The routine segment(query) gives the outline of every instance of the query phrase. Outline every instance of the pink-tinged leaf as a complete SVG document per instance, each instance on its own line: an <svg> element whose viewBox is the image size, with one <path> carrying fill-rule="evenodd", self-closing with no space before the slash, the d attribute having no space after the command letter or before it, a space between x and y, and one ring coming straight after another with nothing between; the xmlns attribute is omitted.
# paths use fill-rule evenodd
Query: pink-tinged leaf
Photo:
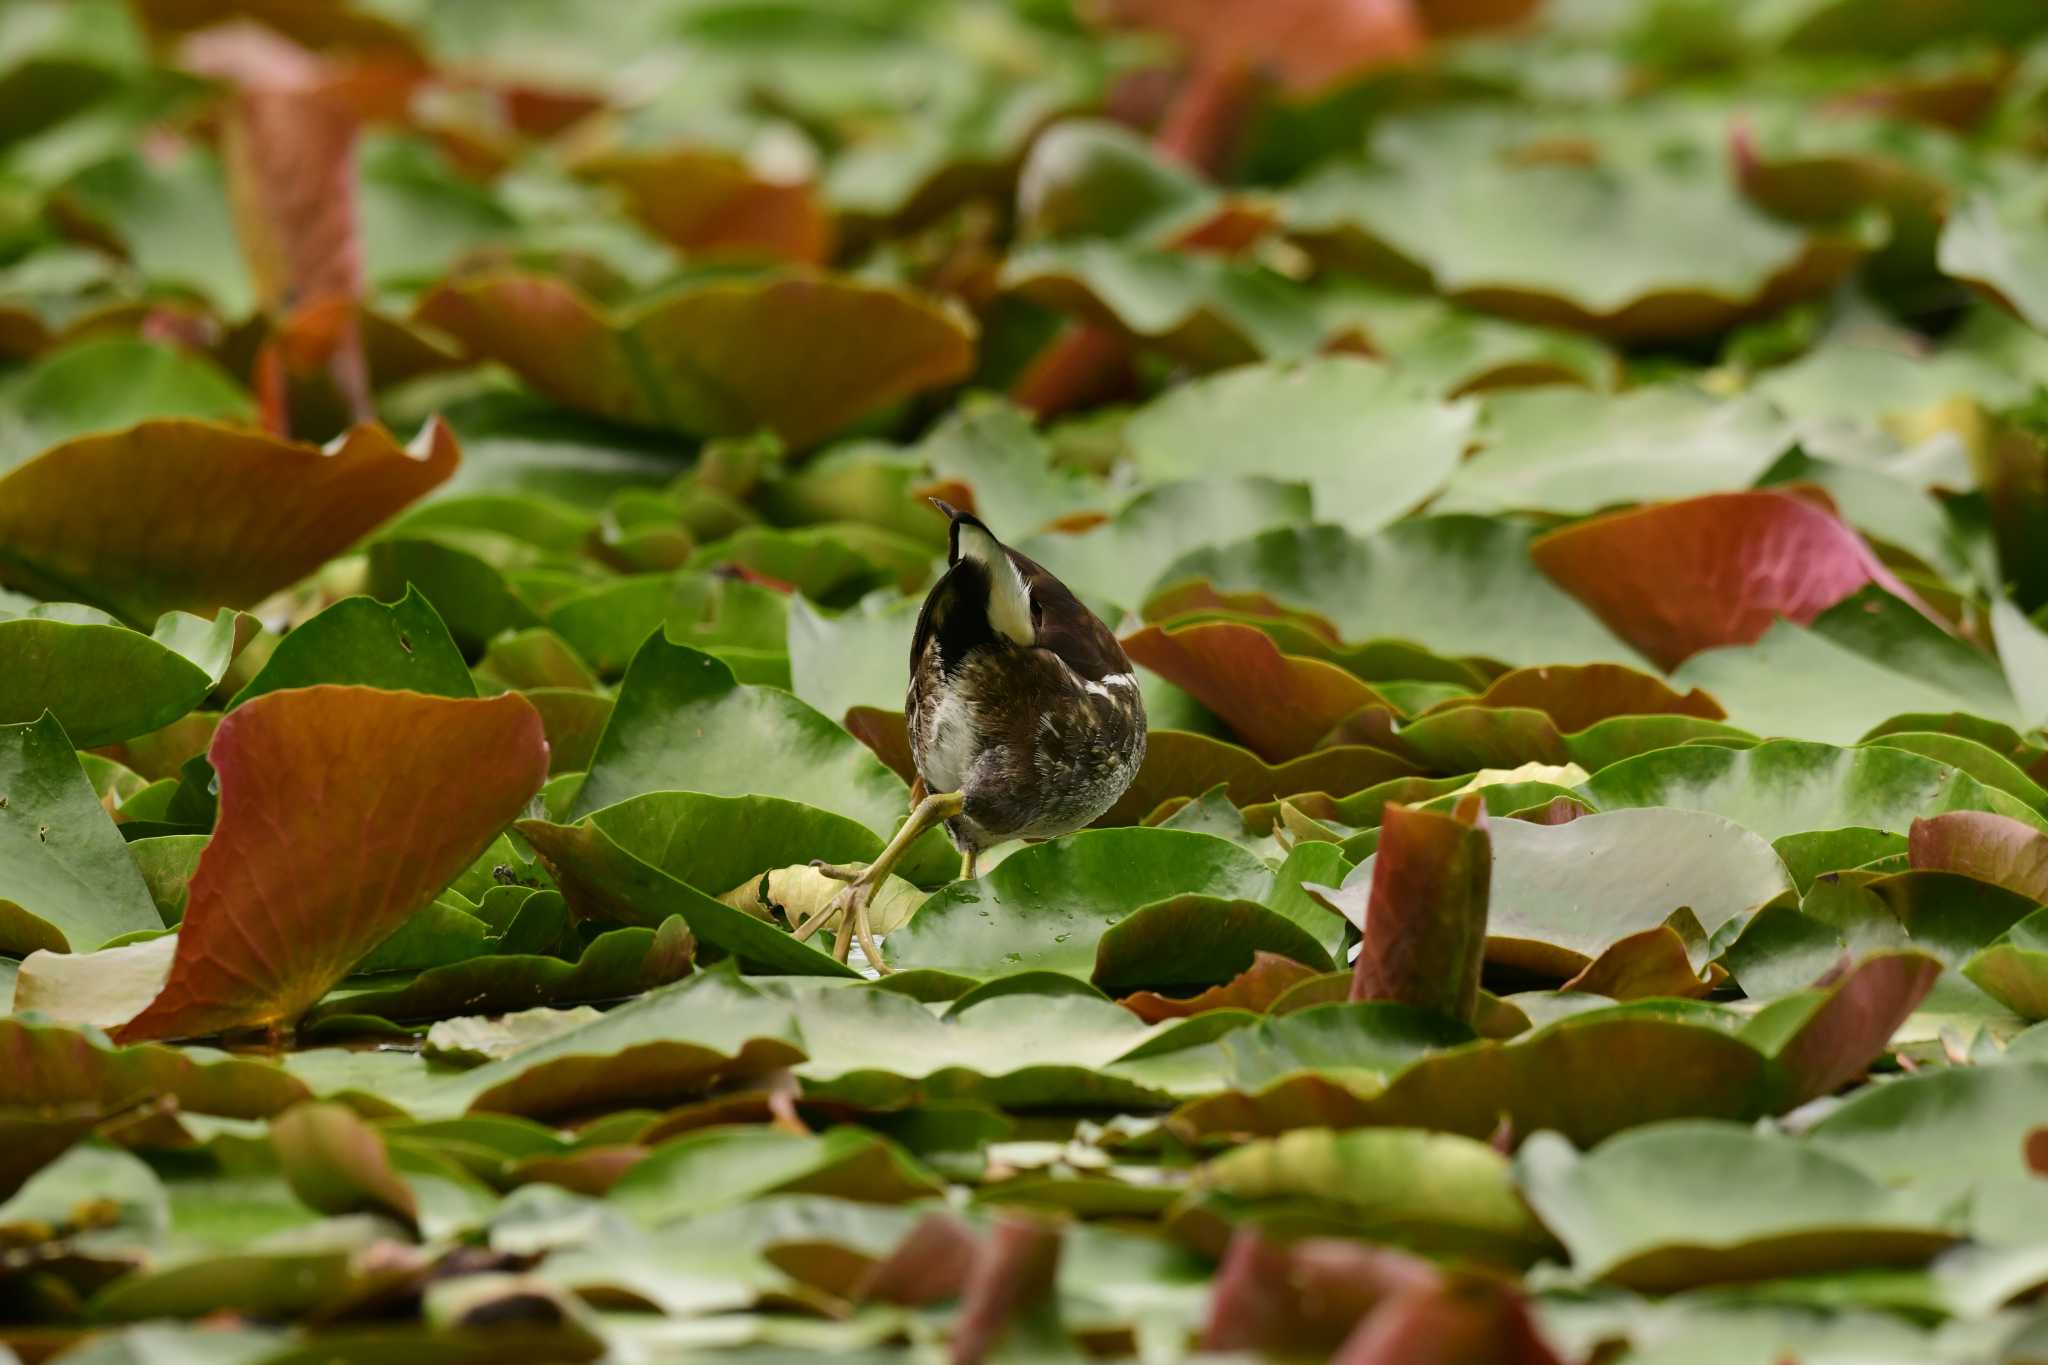
<svg viewBox="0 0 2048 1365"><path fill-rule="evenodd" d="M577 171L620 187L634 216L697 259L729 259L823 265L832 258L835 242L834 221L817 188L808 182L769 178L753 168L743 156L716 148L673 146L658 150L606 152L577 162Z"/></svg>
<svg viewBox="0 0 2048 1365"><path fill-rule="evenodd" d="M1424 714L1437 714L1460 707L1519 708L1547 713L1560 732L1573 733L1611 717L1674 714L1725 721L1726 712L1712 696L1696 688L1682 695L1654 676L1615 664L1553 665L1516 669L1497 678L1478 697L1449 699Z"/></svg>
<svg viewBox="0 0 2048 1365"><path fill-rule="evenodd" d="M1546 574L1592 609L1608 626L1667 670L1704 649L1755 642L1782 616L1802 624L1873 582L1924 612L1926 608L1879 560L1851 528L1819 505L1781 492L1750 491L1710 495L1597 517L1544 535L1531 543L1531 554Z"/></svg>
<svg viewBox="0 0 2048 1365"><path fill-rule="evenodd" d="M965 1290L978 1250L975 1234L965 1222L951 1213L933 1212L922 1218L889 1254L869 1267L849 1297L861 1302L882 1302L918 1308L958 1297Z"/></svg>
<svg viewBox="0 0 2048 1365"><path fill-rule="evenodd" d="M1939 961L1919 951L1875 954L1853 967L1777 1049L1774 1057L1786 1090L1784 1109L1833 1092L1863 1074L1936 983L1942 969Z"/></svg>
<svg viewBox="0 0 2048 1365"><path fill-rule="evenodd" d="M1437 813L1391 803L1385 808L1360 950L1355 965L1350 998L1355 1001L1391 1001L1469 1021L1474 1015L1485 951L1492 855L1483 795L1473 792L1460 799L1452 813Z"/></svg>
<svg viewBox="0 0 2048 1365"><path fill-rule="evenodd" d="M1003 1215L977 1251L967 1277L951 1343L950 1358L954 1365L973 1365L987 1358L998 1345L1028 1329L1033 1335L1057 1333L1056 1312L1056 1282L1063 1236L1060 1225L1017 1212Z"/></svg>
<svg viewBox="0 0 2048 1365"><path fill-rule="evenodd" d="M546 778L548 755L539 715L516 693L485 700L461 700L351 686L321 686L266 694L236 709L221 723L209 752L220 785L218 824L193 876L170 977L155 1001L117 1033L122 1041L205 1035L238 1028L289 1024L462 871L520 811Z"/></svg>
<svg viewBox="0 0 2048 1365"><path fill-rule="evenodd" d="M1912 869L1955 873L1986 882L2048 904L2048 836L2010 817L1987 812L1959 811L1914 820L1909 833L1909 858Z"/></svg>
<svg viewBox="0 0 2048 1365"><path fill-rule="evenodd" d="M1210 1010L1232 1008L1264 1013L1286 992L1321 975L1315 969L1275 953L1256 949L1252 965L1229 982L1188 997L1170 997L1151 991L1139 991L1123 997L1117 1002L1149 1023L1196 1015Z"/></svg>
<svg viewBox="0 0 2048 1365"><path fill-rule="evenodd" d="M86 597L138 623L174 609L210 615L223 606L246 607L299 581L455 472L461 456L452 432L435 420L409 451L379 425L360 425L329 451L203 420L151 420L122 431L80 437L58 445L0 477L0 582L58 598Z"/></svg>
<svg viewBox="0 0 2048 1365"><path fill-rule="evenodd" d="M1331 1358L1333 1365L1562 1365L1562 1359L1542 1338L1523 1295L1513 1285L1476 1274L1447 1274L1437 1285L1400 1294L1375 1308Z"/></svg>
<svg viewBox="0 0 2048 1365"><path fill-rule="evenodd" d="M1129 657L1185 690L1223 719L1246 745L1271 762L1281 762L1309 752L1346 717L1370 705L1399 711L1355 675L1323 660L1284 654L1270 636L1254 627L1232 622L1208 622L1172 628L1149 625L1122 640Z"/></svg>
<svg viewBox="0 0 2048 1365"><path fill-rule="evenodd" d="M1618 1001L1663 997L1694 998L1705 995L1711 984L1693 967L1685 938L1669 924L1631 934L1614 942L1575 976L1565 982L1559 990L1606 996Z"/></svg>
<svg viewBox="0 0 2048 1365"><path fill-rule="evenodd" d="M419 319L456 337L475 355L500 360L557 401L611 420L708 436L749 435L767 428L793 448L807 448L888 402L967 377L974 363L974 327L959 310L915 291L836 276L794 272L782 275L714 280L677 290L621 315L612 317L568 281L535 275L499 274L444 284L419 304Z"/></svg>
<svg viewBox="0 0 2048 1365"><path fill-rule="evenodd" d="M1185 46L1196 68L1241 67L1273 76L1290 94L1311 95L1368 70L1415 59L1425 46L1426 34L1409 0L1098 0L1090 7L1102 20L1122 26L1142 27L1170 34Z"/></svg>
<svg viewBox="0 0 2048 1365"><path fill-rule="evenodd" d="M383 1137L351 1109L337 1103L312 1103L295 1107L271 1123L271 1140L286 1180L301 1201L323 1214L338 1215L369 1211L395 1216L410 1224L417 1220L419 1209L412 1189L394 1168Z"/></svg>
<svg viewBox="0 0 2048 1365"><path fill-rule="evenodd" d="M1327 1355L1349 1336L1358 1322L1383 1303L1402 1295L1431 1290L1439 1281L1439 1272L1427 1261L1404 1252L1372 1247L1349 1240L1311 1238L1289 1243L1275 1239L1248 1222L1234 1232L1215 1279L1201 1345L1208 1351Z"/></svg>

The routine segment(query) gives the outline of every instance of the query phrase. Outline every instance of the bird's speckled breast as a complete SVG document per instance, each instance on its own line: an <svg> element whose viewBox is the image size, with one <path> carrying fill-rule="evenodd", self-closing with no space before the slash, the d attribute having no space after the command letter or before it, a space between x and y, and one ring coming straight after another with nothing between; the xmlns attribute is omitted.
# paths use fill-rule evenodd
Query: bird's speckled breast
<svg viewBox="0 0 2048 1365"><path fill-rule="evenodd" d="M936 659L920 660L922 677L910 689L907 718L913 758L931 791L960 790L965 798L965 812L948 827L961 848L981 848L1011 837L1048 838L1086 826L1115 804L1135 777L1145 752L1145 714L1135 677L1116 673L1100 681L1083 679L1047 650L1013 647L978 651L949 678L939 673Z"/></svg>

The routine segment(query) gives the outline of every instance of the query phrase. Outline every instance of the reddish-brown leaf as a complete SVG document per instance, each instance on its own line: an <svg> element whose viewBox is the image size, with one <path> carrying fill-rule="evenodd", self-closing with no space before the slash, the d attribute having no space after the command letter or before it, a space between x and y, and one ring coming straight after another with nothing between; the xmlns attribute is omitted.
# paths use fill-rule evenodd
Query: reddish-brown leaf
<svg viewBox="0 0 2048 1365"><path fill-rule="evenodd" d="M958 310L911 290L811 272L717 280L672 292L614 319L567 280L532 275L496 274L443 285L420 303L418 317L458 338L476 355L505 362L535 387L571 406L613 420L705 436L750 435L767 428L792 447L806 448L886 403L966 377L974 362L974 329Z"/></svg>
<svg viewBox="0 0 2048 1365"><path fill-rule="evenodd" d="M1092 9L1107 22L1168 32L1185 46L1195 67L1244 67L1271 74L1291 94L1310 95L1372 68L1409 61L1421 53L1426 36L1409 0L1097 0Z"/></svg>
<svg viewBox="0 0 2048 1365"><path fill-rule="evenodd" d="M1392 803L1385 808L1360 951L1356 960L1350 998L1355 1001L1392 1001L1470 1021L1475 1011L1485 950L1491 867L1491 847L1483 796L1475 791L1460 799L1452 813L1437 813Z"/></svg>
<svg viewBox="0 0 2048 1365"><path fill-rule="evenodd" d="M876 1301L916 1307L956 1298L964 1291L978 1250L974 1233L964 1221L952 1213L934 1212L923 1217L887 1256L870 1265L850 1296L857 1301Z"/></svg>
<svg viewBox="0 0 2048 1365"><path fill-rule="evenodd" d="M117 1033L122 1041L195 1036L251 1026L289 1024L464 869L519 812L547 776L547 750L538 713L516 693L485 700L461 700L346 686L321 686L273 693L240 706L221 723L209 752L220 786L218 824L193 876L171 975L159 997Z"/></svg>
<svg viewBox="0 0 2048 1365"><path fill-rule="evenodd" d="M1428 1262L1404 1252L1372 1247L1349 1240L1310 1238L1286 1244L1247 1222L1233 1233L1214 1282L1202 1343L1206 1351L1326 1355L1342 1343L1361 1319L1392 1297L1432 1289L1439 1281L1439 1272Z"/></svg>
<svg viewBox="0 0 2048 1365"><path fill-rule="evenodd" d="M1785 1108L1831 1093L1861 1075L1932 988L1942 971L1940 962L1922 952L1875 953L1851 969L1776 1052L1776 1061L1789 1088Z"/></svg>
<svg viewBox="0 0 2048 1365"><path fill-rule="evenodd" d="M1139 991L1121 998L1118 1002L1150 1024L1167 1019L1189 1017L1213 1009L1235 1008L1264 1013L1288 990L1320 975L1314 969L1278 954L1257 949L1252 965L1227 983L1186 998L1169 997L1152 991Z"/></svg>
<svg viewBox="0 0 2048 1365"><path fill-rule="evenodd" d="M1668 670L1701 650L1756 641L1781 616L1802 624L1872 582L1922 610L1927 610L1843 521L1808 501L1772 490L1716 494L1597 517L1548 534L1531 543L1531 554L1546 574L1586 604L1613 630Z"/></svg>
<svg viewBox="0 0 2048 1365"><path fill-rule="evenodd" d="M1612 943L1595 959L1559 989L1601 995L1620 1001L1657 997L1695 998L1706 994L1710 985L1692 965L1684 938L1668 924L1635 933Z"/></svg>
<svg viewBox="0 0 2048 1365"><path fill-rule="evenodd" d="M1281 762L1307 753L1345 718L1370 705L1398 711L1358 677L1324 660L1284 654L1269 636L1249 624L1215 621L1176 627L1146 626L1122 641L1131 658L1188 692L1225 721L1246 745L1270 761Z"/></svg>
<svg viewBox="0 0 2048 1365"><path fill-rule="evenodd" d="M408 452L382 426L360 425L330 451L200 420L153 420L119 432L84 436L62 443L0 477L0 580L66 599L84 596L141 623L172 609L210 615L222 606L246 607L302 579L452 474L461 459L453 434L436 420Z"/></svg>
<svg viewBox="0 0 2048 1365"><path fill-rule="evenodd" d="M1988 812L1958 811L1914 820L1909 833L1909 860L1914 869L1956 873L1998 886L2040 902L2048 903L2048 836L2013 818Z"/></svg>
<svg viewBox="0 0 2048 1365"><path fill-rule="evenodd" d="M1562 1365L1562 1360L1541 1336L1521 1292L1511 1284L1475 1274L1449 1274L1434 1285L1397 1294L1374 1309L1331 1358L1333 1365Z"/></svg>
<svg viewBox="0 0 2048 1365"><path fill-rule="evenodd" d="M909 746L904 713L865 706L855 706L848 709L843 721L844 727L872 751L907 783L915 783L918 777Z"/></svg>
<svg viewBox="0 0 2048 1365"><path fill-rule="evenodd" d="M1349 794L1418 771L1410 761L1382 749L1361 745L1326 747L1279 764L1268 764L1245 748L1188 731L1162 730L1151 733L1143 766L1124 796L1096 824L1107 826L1137 824L1171 798L1197 796L1222 783L1231 802L1243 808L1307 793ZM855 729L851 713L847 728Z"/></svg>
<svg viewBox="0 0 2048 1365"><path fill-rule="evenodd" d="M806 182L773 179L756 172L742 156L710 147L677 147L656 151L614 152L591 157L578 163L579 171L620 186L633 213L656 232L699 258L782 261L794 264L824 265L834 253L835 224L815 188Z"/></svg>
<svg viewBox="0 0 2048 1365"><path fill-rule="evenodd" d="M1026 1318L1052 1309L1064 1230L1058 1224L1020 1213L1004 1213L974 1256L962 1294L962 1304L954 1326L949 1357L955 1365L972 1365L983 1360Z"/></svg>
<svg viewBox="0 0 2048 1365"><path fill-rule="evenodd" d="M2024 1153L2027 1166L2035 1175L2048 1176L2048 1126L2040 1126L2030 1130L2025 1140Z"/></svg>
<svg viewBox="0 0 2048 1365"><path fill-rule="evenodd" d="M1452 698L1424 714L1436 714L1463 706L1531 709L1547 714L1560 732L1572 733L1614 716L1674 714L1688 715L1710 720L1725 720L1726 712L1712 696L1696 688L1681 696L1659 678L1618 664L1593 664L1589 665L1553 665L1516 669L1494 680L1482 694L1472 698Z"/></svg>

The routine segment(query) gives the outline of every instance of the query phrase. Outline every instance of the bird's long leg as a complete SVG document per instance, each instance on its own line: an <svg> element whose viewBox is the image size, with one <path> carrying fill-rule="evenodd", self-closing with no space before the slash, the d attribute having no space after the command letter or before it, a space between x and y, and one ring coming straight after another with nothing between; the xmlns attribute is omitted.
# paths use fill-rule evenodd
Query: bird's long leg
<svg viewBox="0 0 2048 1365"><path fill-rule="evenodd" d="M881 972L889 972L873 939L868 912L869 899L920 836L934 826L961 814L965 799L960 792L930 794L920 801L880 855L863 869L813 862L812 866L828 875L851 882L824 909L796 931L798 939L806 938L837 912L841 923L834 947L835 960L846 962L853 938L857 937L868 960Z"/></svg>
<svg viewBox="0 0 2048 1365"><path fill-rule="evenodd" d="M976 876L976 871L979 849L974 847L969 847L963 854L961 880L974 880Z"/></svg>

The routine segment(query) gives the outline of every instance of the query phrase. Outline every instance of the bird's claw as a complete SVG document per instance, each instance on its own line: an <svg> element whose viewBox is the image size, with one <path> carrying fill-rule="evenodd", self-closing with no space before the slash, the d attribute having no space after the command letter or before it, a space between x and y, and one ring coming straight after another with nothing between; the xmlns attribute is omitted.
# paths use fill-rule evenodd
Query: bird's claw
<svg viewBox="0 0 2048 1365"><path fill-rule="evenodd" d="M833 879L849 883L858 881L867 870L867 865L859 864L830 864L821 859L815 859L808 863L810 867Z"/></svg>

